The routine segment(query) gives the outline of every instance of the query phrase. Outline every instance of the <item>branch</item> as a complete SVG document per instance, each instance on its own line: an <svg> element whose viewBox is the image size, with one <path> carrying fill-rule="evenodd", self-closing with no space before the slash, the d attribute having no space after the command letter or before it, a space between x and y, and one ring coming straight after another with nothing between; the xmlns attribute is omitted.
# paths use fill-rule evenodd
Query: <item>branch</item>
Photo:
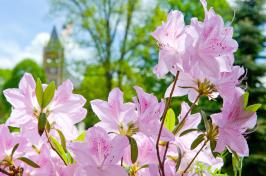
<svg viewBox="0 0 266 176"><path fill-rule="evenodd" d="M164 170L164 166L162 161L161 161L159 149L159 143L163 127L164 124L167 111L171 104L171 102L174 90L179 76L179 71L177 71L174 82L170 95L166 104L162 118L162 120L159 132L156 143L156 148L157 156L159 163L160 169L162 173L162 176L165 176Z"/></svg>

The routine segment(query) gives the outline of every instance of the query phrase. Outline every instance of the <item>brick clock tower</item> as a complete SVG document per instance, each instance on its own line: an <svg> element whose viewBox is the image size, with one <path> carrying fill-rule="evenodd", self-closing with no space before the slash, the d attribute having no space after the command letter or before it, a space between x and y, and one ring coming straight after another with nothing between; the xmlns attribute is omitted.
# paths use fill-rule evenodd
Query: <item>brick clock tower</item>
<svg viewBox="0 0 266 176"><path fill-rule="evenodd" d="M53 29L49 40L47 46L45 46L43 53L43 67L44 67L48 83L49 82L54 81L56 85L59 85L63 80L64 59L64 49L62 44L61 43L57 33L56 27L53 27Z"/></svg>

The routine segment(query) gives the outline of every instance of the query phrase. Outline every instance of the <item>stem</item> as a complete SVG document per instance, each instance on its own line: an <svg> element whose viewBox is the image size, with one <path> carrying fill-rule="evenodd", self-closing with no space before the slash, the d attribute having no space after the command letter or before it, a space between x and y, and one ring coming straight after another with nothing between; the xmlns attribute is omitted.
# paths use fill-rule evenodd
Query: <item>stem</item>
<svg viewBox="0 0 266 176"><path fill-rule="evenodd" d="M179 76L179 71L177 71L174 81L173 86L171 90L170 95L166 104L162 118L162 120L159 132L156 143L156 148L157 156L159 163L160 169L162 172L162 176L165 176L164 170L164 166L162 161L161 161L159 149L159 143L163 127L164 124L167 111L171 103L172 98L175 87Z"/></svg>
<svg viewBox="0 0 266 176"><path fill-rule="evenodd" d="M164 167L165 159L166 161L166 156L169 146L169 141L168 143L167 141L166 146L163 158L162 164Z"/></svg>
<svg viewBox="0 0 266 176"><path fill-rule="evenodd" d="M206 140L200 149L193 158L184 171L182 175L183 176L183 174L187 172L187 171L190 167L196 158L202 150L206 145L207 144L209 140Z"/></svg>
<svg viewBox="0 0 266 176"><path fill-rule="evenodd" d="M68 165L64 160L60 154L59 152L58 154L58 152L53 146L50 140L48 131L45 129L45 132L48 142L53 150L54 150L64 163L66 166Z"/></svg>
<svg viewBox="0 0 266 176"><path fill-rule="evenodd" d="M3 169L1 167L0 169L0 173L2 173L6 175L11 176L11 174Z"/></svg>
<svg viewBox="0 0 266 176"><path fill-rule="evenodd" d="M192 111L200 97L202 96L199 94L196 99L190 107L190 108L186 114L185 115L181 122L178 124L182 124L184 120L188 117L189 113ZM165 153L167 153L169 143L168 141L166 145L167 147ZM174 132L175 135L175 131L179 128L179 125L176 125L178 126L174 129L173 133ZM166 158L164 157L162 162L164 163Z"/></svg>

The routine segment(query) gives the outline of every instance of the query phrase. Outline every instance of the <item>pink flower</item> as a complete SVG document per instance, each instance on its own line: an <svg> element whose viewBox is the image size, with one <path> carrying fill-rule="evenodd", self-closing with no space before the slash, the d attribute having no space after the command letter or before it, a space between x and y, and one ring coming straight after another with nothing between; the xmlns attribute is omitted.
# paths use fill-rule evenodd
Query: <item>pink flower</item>
<svg viewBox="0 0 266 176"><path fill-rule="evenodd" d="M165 105L163 101L159 102L158 101L156 97L156 96L147 93L143 91L143 89L137 86L134 87L137 93L137 97L134 97L133 99L136 105L137 109L138 118L137 119L137 126L140 132L155 139L158 135L160 127L161 121L160 123L160 119L162 116L164 111ZM167 129L163 128L161 138L161 140L165 140L168 141L174 139L174 137L172 133L167 130Z"/></svg>
<svg viewBox="0 0 266 176"><path fill-rule="evenodd" d="M83 107L86 101L82 96L78 95L72 93L73 87L71 81L67 80L56 90L53 99L49 104L43 111L47 115L47 119L50 124L52 129L60 129L64 134L67 139L73 139L77 137L78 133L76 127L73 125L84 119L86 115L86 111ZM38 105L35 90L36 84L31 74L25 73L19 84L19 89L8 89L3 92L8 102L10 102L13 107L10 117L6 123L7 125L21 128L23 134L28 134L27 132L23 132L28 130L34 132L26 136L34 142L38 139L37 126L37 118L40 113L41 109ZM45 85L42 87L46 87Z"/></svg>
<svg viewBox="0 0 266 176"><path fill-rule="evenodd" d="M220 72L225 70L230 72L230 67L228 68L233 62L232 54L237 50L238 46L237 42L232 39L233 33L233 29L230 27L225 27L222 17L216 14L213 9L207 11L207 4L204 0L202 1L205 12L205 17L204 22L199 22L197 19L193 18L190 26L187 28L186 33L188 34L187 41L187 47L186 54L183 56L187 59L185 65L186 70L195 70L195 66L196 67L200 68L199 72L205 72L203 73L209 77L215 78L219 76Z"/></svg>
<svg viewBox="0 0 266 176"><path fill-rule="evenodd" d="M0 163L5 157L10 156L11 156L12 150L15 146L16 144L20 144L19 145L13 156L14 160L15 159L19 157L24 156L25 152L28 151L27 142L27 140L17 134L11 134L9 131L8 127L4 125L0 125Z"/></svg>
<svg viewBox="0 0 266 176"><path fill-rule="evenodd" d="M215 78L211 78L206 75L202 75L198 74L197 70L192 70L188 73L181 72L177 81L176 86L174 90L173 96L181 96L188 95L188 99L192 102L194 102L199 95L199 91L206 91L206 95L205 93L204 96L208 96L210 100L211 99L215 98L219 95L223 97L229 97L233 94L232 90L233 90L239 85L241 81L240 78L244 73L244 69L241 67L237 66L233 66L230 72L220 72L220 73L219 77ZM171 88L172 90L173 82L168 88L165 93L165 97L168 97L170 94ZM205 86L205 90L201 90L201 86ZM210 92L208 92L206 88L208 88Z"/></svg>
<svg viewBox="0 0 266 176"><path fill-rule="evenodd" d="M137 143L138 149L138 156L137 160L133 165L131 161L131 157L130 146L127 147L124 153L125 153L123 157L124 164L125 164L128 166L135 167L139 175L143 175L148 172L148 169L146 168L140 168L143 166L153 164L158 164L158 161L156 153L155 144L151 139L146 136L142 135L137 135L134 137ZM132 175L134 174L132 173L131 173Z"/></svg>
<svg viewBox="0 0 266 176"><path fill-rule="evenodd" d="M178 70L182 70L182 66L183 62L180 57L184 49L184 47L185 35L181 35L184 33L185 25L184 21L184 17L182 13L178 11L173 11L169 13L168 17L167 22L162 24L162 26L158 27L155 32L152 33L152 35L158 42L160 47L159 58L159 62L157 66L155 66L154 71L157 75L158 77L162 77L164 76L170 71L174 73Z"/></svg>
<svg viewBox="0 0 266 176"><path fill-rule="evenodd" d="M105 129L109 132L115 132L123 135L127 135L131 136L137 133L141 133L154 138L158 136L160 125L160 118L164 110L164 102L158 102L157 98L153 95L146 93L139 87L135 87L138 96L134 98L134 103L123 103L123 93L117 88L113 89L110 93L108 98L108 102L101 100L95 100L91 101L92 108L95 113L101 120L96 126L99 126ZM174 138L172 134L164 128L162 134L162 140L170 140Z"/></svg>
<svg viewBox="0 0 266 176"><path fill-rule="evenodd" d="M35 152L34 153L30 153L31 158L41 167L39 168L33 168L27 165L24 166L24 173L26 173L26 175L41 176L73 176L76 168L75 169L75 165L72 165L66 166L63 162L57 155L58 154L52 155L54 154L52 150L47 146L45 144L40 148L39 153Z"/></svg>
<svg viewBox="0 0 266 176"><path fill-rule="evenodd" d="M91 105L94 112L98 117L101 121L95 126L99 126L103 128L109 132L113 132L125 134L126 133L130 130L129 127L131 126L133 127L136 121L137 116L135 110L135 105L132 103L123 103L123 94L120 90L119 88L114 88L110 93L108 98L108 102L101 100L95 100L91 101Z"/></svg>
<svg viewBox="0 0 266 176"><path fill-rule="evenodd" d="M122 136L116 136L115 138L111 139L108 135L106 131L100 127L93 127L88 130L86 136L85 142L81 143L77 142L72 144L71 148L75 156L73 157L77 160L78 167L76 175L82 175L105 176L127 176L126 171L121 167L119 162L123 156L124 150L129 144L127 138Z"/></svg>
<svg viewBox="0 0 266 176"><path fill-rule="evenodd" d="M239 88L234 90L235 91L232 97L227 97L229 98L224 99L224 104L221 113L215 114L211 116L214 123L219 127L219 131L216 149L217 152L221 152L227 148L230 150L234 151L240 156L249 156L249 150L247 142L243 135L247 129L252 129L256 125L257 117L255 112L245 110L244 100L243 95L243 91Z"/></svg>

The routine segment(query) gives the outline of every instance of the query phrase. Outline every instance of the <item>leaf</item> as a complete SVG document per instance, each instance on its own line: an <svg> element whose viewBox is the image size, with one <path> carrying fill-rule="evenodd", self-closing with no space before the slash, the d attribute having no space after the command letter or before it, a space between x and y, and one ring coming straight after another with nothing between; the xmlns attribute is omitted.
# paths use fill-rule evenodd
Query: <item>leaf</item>
<svg viewBox="0 0 266 176"><path fill-rule="evenodd" d="M248 103L249 95L249 94L250 93L246 92L243 94L243 99L244 103L243 101L244 105L244 107L245 109Z"/></svg>
<svg viewBox="0 0 266 176"><path fill-rule="evenodd" d="M180 148L178 147L177 146L178 157L176 163L176 167L175 165L176 169L176 171L177 173L180 166L182 157Z"/></svg>
<svg viewBox="0 0 266 176"><path fill-rule="evenodd" d="M184 131L179 135L180 137L195 131L201 131L198 129L189 129Z"/></svg>
<svg viewBox="0 0 266 176"><path fill-rule="evenodd" d="M81 142L85 140L86 136L86 131L85 131L81 133L77 138L72 141L74 142Z"/></svg>
<svg viewBox="0 0 266 176"><path fill-rule="evenodd" d="M42 107L45 108L51 101L53 99L56 87L54 81L50 83L45 90L43 94L43 102Z"/></svg>
<svg viewBox="0 0 266 176"><path fill-rule="evenodd" d="M214 140L210 140L210 145L211 151L214 157L216 157L220 154L219 153L214 151L216 147L217 142Z"/></svg>
<svg viewBox="0 0 266 176"><path fill-rule="evenodd" d="M193 150L203 141L204 141L205 134L200 134L193 142L191 145L191 150Z"/></svg>
<svg viewBox="0 0 266 176"><path fill-rule="evenodd" d="M11 155L11 157L12 159L15 152L19 146L19 143L15 145L12 150Z"/></svg>
<svg viewBox="0 0 266 176"><path fill-rule="evenodd" d="M137 161L138 155L138 147L136 142L135 139L129 136L127 136L130 144L131 152L131 160L133 164Z"/></svg>
<svg viewBox="0 0 266 176"><path fill-rule="evenodd" d="M175 114L173 110L174 109L169 108L166 115L165 119L165 123L164 124L167 129L172 132L174 130L175 124Z"/></svg>
<svg viewBox="0 0 266 176"><path fill-rule="evenodd" d="M184 125L186 121L185 118L179 123L178 124L173 131L174 136L175 135L181 130Z"/></svg>
<svg viewBox="0 0 266 176"><path fill-rule="evenodd" d="M61 142L61 146L62 146L65 152L67 152L66 145L66 140L64 135L61 130L57 129L56 130L58 133L60 137Z"/></svg>
<svg viewBox="0 0 266 176"><path fill-rule="evenodd" d="M25 157L21 157L17 158L17 159L22 161L28 165L34 168L40 168L40 166L38 164L31 160Z"/></svg>
<svg viewBox="0 0 266 176"><path fill-rule="evenodd" d="M207 132L209 132L211 127L210 122L208 121L206 113L203 111L201 111L201 115L203 119L205 128Z"/></svg>
<svg viewBox="0 0 266 176"><path fill-rule="evenodd" d="M46 114L45 113L41 113L38 119L38 132L41 137L43 133L44 132L47 121Z"/></svg>
<svg viewBox="0 0 266 176"><path fill-rule="evenodd" d="M261 104L254 104L252 105L251 105L245 108L246 111L256 112L261 106Z"/></svg>
<svg viewBox="0 0 266 176"><path fill-rule="evenodd" d="M73 158L69 152L68 153L67 151L66 156L68 160L68 163L71 164L75 163L74 162L74 159Z"/></svg>
<svg viewBox="0 0 266 176"><path fill-rule="evenodd" d="M41 78L38 78L36 84L35 93L36 91L36 96L38 103L41 108L43 107L43 92L42 83L40 79Z"/></svg>
<svg viewBox="0 0 266 176"><path fill-rule="evenodd" d="M49 138L54 150L56 151L59 156L60 154L60 157L65 161L63 162L68 163L68 159L66 154L63 148L57 140L52 136L49 137Z"/></svg>

